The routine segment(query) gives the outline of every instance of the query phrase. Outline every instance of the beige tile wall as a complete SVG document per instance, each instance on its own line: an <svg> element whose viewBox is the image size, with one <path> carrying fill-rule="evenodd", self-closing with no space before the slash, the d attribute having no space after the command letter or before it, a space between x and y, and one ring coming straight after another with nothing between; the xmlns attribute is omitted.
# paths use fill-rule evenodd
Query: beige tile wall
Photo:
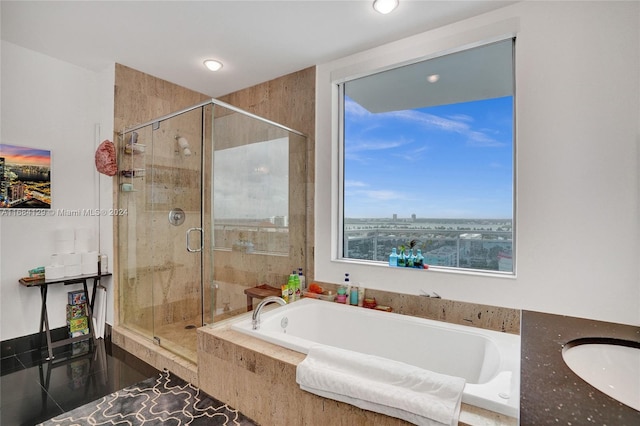
<svg viewBox="0 0 640 426"><path fill-rule="evenodd" d="M219 98L220 100L272 121L276 122L307 135L306 147L300 143L299 148L304 148L304 152L295 152L295 156L300 155L300 160L290 164L291 168L302 167L303 156L306 156L306 188L295 188L291 195L291 201L298 204L291 206L296 214L291 216L290 221L304 221L299 225L306 236L306 246L301 254L299 250L292 251L293 258L291 264L303 266L302 261L306 263L305 273L308 280L313 280L314 249L314 210L315 158L315 67L311 67ZM290 245L296 247L299 242L291 240ZM306 194L301 193L303 189Z"/></svg>
<svg viewBox="0 0 640 426"><path fill-rule="evenodd" d="M212 328L202 328L198 330L198 350L199 362L198 369L199 387L205 392L238 409L261 425L362 425L409 425L405 421L362 409L354 406L315 395L300 389L295 378L297 365L304 359L305 355L243 334L231 329L228 323L222 323ZM493 426L517 426L517 419L465 404L463 403L458 425Z"/></svg>
<svg viewBox="0 0 640 426"><path fill-rule="evenodd" d="M366 298L375 298L377 304L390 307L396 313L486 329L515 334L520 334L520 323L521 311L516 309L450 300L390 292L379 290L365 289ZM338 286L331 283L318 282L324 289L336 291Z"/></svg>
<svg viewBox="0 0 640 426"><path fill-rule="evenodd" d="M194 142L202 126L175 118L152 134L149 128L138 130L140 143L148 142L153 137L154 182L166 182L166 190L160 194L156 184L153 197L148 177L131 180L138 192L115 194L120 207L128 209L129 215L116 224L116 258L120 258L119 269L115 269L117 293L121 295L116 305L116 318L146 329L157 328L176 321L189 321L189 314L200 310L199 270L182 246L184 229L194 225L199 207L199 187L196 179L200 155L195 149L192 158L184 159L176 151L175 135L179 134ZM310 135L309 139L292 137L289 174L296 177L290 188L289 240L284 248L289 255L257 256L231 251L217 251L214 255L214 281L219 287L205 286L205 307L210 308L211 291L215 291L216 311L225 307L242 312L247 304L243 289L265 283L278 286L285 282L288 274L293 268L303 267L308 275L312 270L312 241L313 225L312 207L313 181L313 153L315 68L311 68L229 95L221 100ZM121 65L116 65L115 110L115 124L116 132L208 100L206 96ZM269 126L244 122L235 127L233 140L249 142L260 132L284 133ZM167 211L173 207L183 208L187 213L187 222L180 227L156 226L166 222ZM142 168L151 161L151 150L147 149L143 156L122 156L120 168ZM215 107L215 119L227 122L237 119L228 111ZM209 264L205 264L205 277L211 277ZM207 128L207 139L212 130ZM230 139L217 136L222 141ZM154 212L150 208L153 200Z"/></svg>
<svg viewBox="0 0 640 426"><path fill-rule="evenodd" d="M348 424L370 424L394 421L379 415L303 393L292 383L295 367L303 355L264 343L249 342L243 337L219 329L213 333L208 327L199 330L198 373L194 365L179 359L147 341L138 342L136 334L114 329L115 342L145 359L149 359L159 368L170 368L180 376L202 386L203 390L256 418L301 421L311 424L320 417L325 424L346 424L342 420L354 421ZM303 233L306 239L294 239L289 244L294 247L306 240L306 246L290 253L293 258L275 257L264 263L237 252L221 252L217 254L215 268L226 281L243 283L227 287L230 294L220 295L244 304L243 288L246 283L274 283L283 278L290 266L306 260L306 274L309 282L313 280L314 207L315 93L315 68L308 69L222 97L223 101L307 134L308 138L297 162L301 164L306 156L306 194L296 192L293 198L306 209L306 214L298 211L298 235ZM208 97L117 64L115 95L115 129L122 129L204 101ZM366 295L376 297L378 303L392 306L395 312L515 333L519 332L520 311L371 290ZM129 299L124 304L144 306L128 313L144 324L151 316L149 307L144 304L150 290L126 279L121 283L116 278L116 286L126 287ZM169 281L184 278L184 270L170 272L166 267L154 270L146 269L137 273L175 275L163 278ZM281 402L280 397L296 399L303 412L282 410L290 404ZM121 243L114 245L126 255L128 234L125 229L121 234ZM174 306L170 315L180 315L180 308ZM116 318L119 310L128 310L116 303ZM236 268L237 264L247 264L246 268ZM499 424L489 419L486 424ZM145 241L135 241L143 246ZM274 398L264 398L265 393ZM323 283L327 288L333 284ZM138 255L144 258L144 251Z"/></svg>
<svg viewBox="0 0 640 426"><path fill-rule="evenodd" d="M187 256L184 246L175 242L183 242L185 229L198 225L200 196L199 173L199 157L201 153L194 149L194 155L188 158L178 155L175 138L178 133L193 141L199 137L201 125L193 121L194 116L176 118L152 133L150 126L139 130L138 143L146 144L147 150L141 155L125 155L123 149L125 141L119 140L117 132L205 101L209 97L116 63L115 78L114 141L118 147L119 169L145 169L144 177L130 179L116 177L114 198L119 207L127 209L129 215L118 217L116 223L115 258L120 260L114 267L117 299L115 309L116 324L125 321L140 330L150 330L178 321L194 322L193 315L200 312L200 276L194 257ZM174 206L183 208L187 213L186 222L180 227L168 226L168 210ZM120 192L118 183L132 183L136 192ZM152 172L156 184L152 195L150 182ZM151 163L153 154L153 170L146 170ZM180 286L174 285L179 278ZM156 208L152 209L152 200Z"/></svg>

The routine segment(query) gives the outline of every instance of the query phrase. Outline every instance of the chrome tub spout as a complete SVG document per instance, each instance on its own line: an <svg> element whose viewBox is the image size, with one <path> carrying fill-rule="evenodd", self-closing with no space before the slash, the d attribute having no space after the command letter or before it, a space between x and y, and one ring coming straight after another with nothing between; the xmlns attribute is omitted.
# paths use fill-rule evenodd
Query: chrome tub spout
<svg viewBox="0 0 640 426"><path fill-rule="evenodd" d="M282 306L286 305L286 301L280 297L274 296L269 296L262 300L257 306L252 315L252 326L254 330L259 329L260 323L260 319L261 309L268 304L273 303L277 303Z"/></svg>

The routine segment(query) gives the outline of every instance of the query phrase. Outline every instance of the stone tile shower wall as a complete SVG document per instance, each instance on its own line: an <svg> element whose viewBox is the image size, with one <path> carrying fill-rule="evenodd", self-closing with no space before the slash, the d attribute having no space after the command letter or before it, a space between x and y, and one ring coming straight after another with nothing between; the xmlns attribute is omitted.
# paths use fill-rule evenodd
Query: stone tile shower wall
<svg viewBox="0 0 640 426"><path fill-rule="evenodd" d="M259 120L239 114L219 106L214 107L214 132L212 136L216 149L216 155L227 149L243 146L251 150L259 145L254 143L288 138L288 158L279 159L283 168L288 169L288 207L284 206L288 211L288 232L270 232L276 230L265 223L258 227L215 229L214 273L216 288L216 308L223 306L221 315L241 313L246 312L246 299L244 289L262 284L267 284L278 287L284 283L292 268L305 267L306 220L305 216L306 198L306 138ZM256 249L251 253L247 253L236 247L237 241L251 241ZM205 228L213 229L209 222L212 216L209 205L205 205ZM205 164L205 174L207 182L211 181L210 173L223 173ZM213 202L223 204L229 200L215 196ZM264 201L245 199L246 203L264 203ZM270 212L274 201L268 201L267 206ZM253 184L247 180L245 184ZM265 187L264 191L272 189Z"/></svg>
<svg viewBox="0 0 640 426"><path fill-rule="evenodd" d="M311 68L226 96L221 100L265 118L310 135L306 143L291 143L290 172L298 177L296 183L290 190L290 229L288 245L288 255L272 256L266 261L257 256L231 251L216 251L213 265L216 282L233 285L220 285L217 291L214 309L218 311L226 306L239 307L243 310L246 305L245 288L264 283L279 286L293 267L304 267L309 280L313 279L313 188L315 68ZM149 231L150 223L165 222L169 206L164 207L144 220L115 231L119 237L115 255L124 265L136 267L135 274L131 270L125 275L114 269L115 275L123 278L116 281L117 294L123 295L116 304L116 317L120 324L123 319L147 329L155 316L157 326L186 318L187 313L194 310L194 303L200 304L199 291L192 273L196 269L176 252L184 250L184 229L186 224L180 227L161 226L154 231L152 240L140 237ZM136 124L148 121L207 100L209 97L121 65L116 65L115 110L115 133ZM174 135L171 131L163 136L156 131L153 136L158 139L168 138L166 152L154 153L160 160L154 176L169 183L189 185L195 180L189 177L193 172L189 166L181 165L175 173ZM151 313L150 288L142 284L147 274L158 284L160 303L156 303L157 312ZM211 287L205 286L205 307L210 310ZM196 135L189 137L189 126L180 125L180 131L189 140L196 140ZM205 205L205 228L211 229L209 206ZM167 247L165 254L158 257L151 253L159 246ZM179 205L191 205L189 201L178 196ZM205 262L205 277L209 276L211 265ZM186 281L186 287L170 284L176 281ZM210 168L207 164L205 180L210 181ZM211 129L207 125L205 138L211 138ZM224 114L216 110L216 116L224 120ZM180 265L170 269L169 260ZM226 234L227 239L235 238L232 234ZM154 144L154 149L166 143ZM116 223L116 229L125 225ZM121 194L114 193L115 200ZM135 245L136 252L130 252Z"/></svg>
<svg viewBox="0 0 640 426"><path fill-rule="evenodd" d="M298 191L302 188L292 190L290 194L290 202L294 203L291 221L296 219L292 216L305 216L299 220L307 221L302 230L295 234L290 233L290 246L296 248L298 258L304 256L304 264L297 265L304 268L308 283L314 279L314 198L315 176L315 86L316 71L315 66L287 75L241 90L225 96L219 97L220 100L257 115L301 132L307 136L306 147L306 153L296 151L295 155L306 155L306 178L302 184L306 185L306 201ZM304 240L300 232L305 232L304 239L306 246L300 248L299 243ZM290 163L291 170L301 165L299 161L294 164ZM296 260L292 266L302 263ZM300 208L306 208L306 212L301 211ZM299 145L296 149L303 148Z"/></svg>
<svg viewBox="0 0 640 426"><path fill-rule="evenodd" d="M176 244L184 241L184 230L199 223L199 214L188 214L199 209L199 162L194 158L177 163L174 138L176 127L187 139L200 140L201 123L178 118L169 126L163 126L152 134L150 127L139 130L139 143L146 144L149 149L142 155L134 159L126 157L119 168L140 167L151 163L151 139L156 138L153 147L153 177L156 188L173 187L172 194L155 194L155 201L160 203L151 209L150 174L138 182L134 181L137 192L126 193L120 203L127 203L128 215L115 221L117 240L114 256L121 262L114 262L118 299L115 310L118 323L126 322L139 330L148 330L180 320L189 321L193 312L199 312L201 304L199 269L193 267L194 259L185 255L184 244ZM122 150L122 141L118 141L117 133L127 128L174 112L206 100L206 96L116 63L115 82L114 140ZM167 213L174 203L188 212L185 223L179 227L168 226ZM171 197L171 207L162 205L161 199ZM114 200L120 196L118 186L114 185L115 191ZM158 283L155 288L151 289L151 283ZM179 278L180 285L174 285Z"/></svg>

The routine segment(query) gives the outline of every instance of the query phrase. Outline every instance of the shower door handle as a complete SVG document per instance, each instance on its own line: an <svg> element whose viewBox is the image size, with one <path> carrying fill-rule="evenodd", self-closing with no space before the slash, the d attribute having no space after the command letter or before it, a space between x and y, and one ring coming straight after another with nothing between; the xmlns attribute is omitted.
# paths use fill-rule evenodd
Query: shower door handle
<svg viewBox="0 0 640 426"><path fill-rule="evenodd" d="M193 227L195 228L189 228L186 232L186 248L188 252L192 252L193 253L197 252L201 252L203 248L203 229L198 227ZM194 231L198 231L200 234L200 246L196 248L195 249L191 248L190 240L191 232Z"/></svg>

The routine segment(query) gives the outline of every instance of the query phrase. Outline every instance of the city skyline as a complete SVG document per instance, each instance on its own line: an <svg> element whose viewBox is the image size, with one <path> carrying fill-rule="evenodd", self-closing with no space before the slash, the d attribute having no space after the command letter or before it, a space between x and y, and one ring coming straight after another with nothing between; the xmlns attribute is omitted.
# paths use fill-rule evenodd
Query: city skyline
<svg viewBox="0 0 640 426"><path fill-rule="evenodd" d="M27 166L34 166L50 168L51 162L51 151L47 150L4 144L0 144L0 157L4 157L6 165Z"/></svg>
<svg viewBox="0 0 640 426"><path fill-rule="evenodd" d="M5 144L0 144L0 208L10 208L51 209L51 151Z"/></svg>

